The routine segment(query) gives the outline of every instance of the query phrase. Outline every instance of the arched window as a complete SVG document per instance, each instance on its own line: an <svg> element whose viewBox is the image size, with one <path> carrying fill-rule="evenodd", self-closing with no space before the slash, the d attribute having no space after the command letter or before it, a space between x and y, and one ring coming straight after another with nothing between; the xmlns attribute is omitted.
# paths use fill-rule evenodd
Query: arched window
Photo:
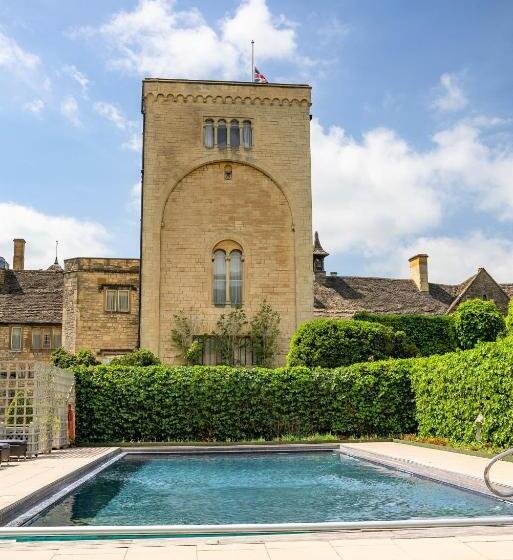
<svg viewBox="0 0 513 560"><path fill-rule="evenodd" d="M230 254L230 303L233 305L242 305L242 285L243 281L242 270L242 253L238 250L233 250Z"/></svg>
<svg viewBox="0 0 513 560"><path fill-rule="evenodd" d="M213 148L214 146L214 122L212 119L208 119L205 121L204 130L204 146L207 148Z"/></svg>
<svg viewBox="0 0 513 560"><path fill-rule="evenodd" d="M214 247L212 260L213 262L213 301L214 305L225 306L223 305L239 306L243 304L244 285L243 262L244 260L242 248L239 244L231 240L226 240L219 243Z"/></svg>
<svg viewBox="0 0 513 560"><path fill-rule="evenodd" d="M217 250L214 252L213 265L213 300L215 305L226 305L226 253L222 250Z"/></svg>
<svg viewBox="0 0 513 560"><path fill-rule="evenodd" d="M243 145L245 149L248 149L252 147L252 128L251 121L247 120L246 119L243 123Z"/></svg>
<svg viewBox="0 0 513 560"><path fill-rule="evenodd" d="M222 119L218 121L217 126L217 144L219 148L226 148L227 146L227 133L226 120Z"/></svg>
<svg viewBox="0 0 513 560"><path fill-rule="evenodd" d="M230 145L232 149L238 149L240 145L240 136L239 121L235 119L233 119L230 124Z"/></svg>

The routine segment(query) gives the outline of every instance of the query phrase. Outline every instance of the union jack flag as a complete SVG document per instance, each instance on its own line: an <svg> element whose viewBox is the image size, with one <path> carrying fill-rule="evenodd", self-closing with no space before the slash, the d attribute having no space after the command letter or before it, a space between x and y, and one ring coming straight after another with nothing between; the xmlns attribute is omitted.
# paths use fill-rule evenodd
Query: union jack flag
<svg viewBox="0 0 513 560"><path fill-rule="evenodd" d="M257 83L267 84L269 82L268 81L265 75L263 74L255 67L254 70L254 82Z"/></svg>

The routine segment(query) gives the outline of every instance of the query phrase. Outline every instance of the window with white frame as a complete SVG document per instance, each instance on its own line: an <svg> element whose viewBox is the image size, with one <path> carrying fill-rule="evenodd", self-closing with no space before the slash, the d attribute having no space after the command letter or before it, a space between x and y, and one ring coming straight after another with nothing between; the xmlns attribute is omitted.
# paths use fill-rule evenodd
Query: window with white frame
<svg viewBox="0 0 513 560"><path fill-rule="evenodd" d="M221 149L229 148L233 150L238 150L242 143L243 149L251 149L253 145L253 137L252 122L247 119L241 122L236 118L224 119L226 118L213 118L209 117L203 121L203 143L206 148L210 149L216 146Z"/></svg>
<svg viewBox="0 0 513 560"><path fill-rule="evenodd" d="M126 288L116 289L118 288L108 288L105 292L105 310L109 312L115 312L126 313L130 311L130 290Z"/></svg>
<svg viewBox="0 0 513 560"><path fill-rule="evenodd" d="M19 326L15 326L11 328L11 334L10 347L12 351L22 351L23 328Z"/></svg>
<svg viewBox="0 0 513 560"><path fill-rule="evenodd" d="M214 305L219 306L231 305L232 306L240 306L243 302L243 252L241 246L232 241L223 241L214 248L212 260L213 265L212 272L213 300Z"/></svg>

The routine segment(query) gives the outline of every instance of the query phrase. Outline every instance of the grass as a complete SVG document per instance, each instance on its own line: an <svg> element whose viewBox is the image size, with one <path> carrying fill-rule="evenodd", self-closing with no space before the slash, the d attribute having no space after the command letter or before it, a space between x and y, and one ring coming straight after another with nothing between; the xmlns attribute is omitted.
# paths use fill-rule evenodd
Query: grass
<svg viewBox="0 0 513 560"><path fill-rule="evenodd" d="M463 454L485 458L491 458L506 449L504 448L498 448L482 442L476 442L472 444L460 444L443 438L429 437L421 437L414 435L408 434L399 439L392 439L397 443L408 444L428 448ZM509 456L503 460L513 462L513 457Z"/></svg>
<svg viewBox="0 0 513 560"><path fill-rule="evenodd" d="M147 447L166 446L215 446L238 445L272 445L295 444L331 444L364 441L392 441L392 438L362 437L363 438L344 437L332 434L314 434L307 436L302 436L286 435L270 440L266 440L262 438L251 440L231 441L233 440L221 441L182 441L146 442L142 441L136 442L110 442L106 443L84 442L76 445L79 447L87 447L91 446L100 447L138 447L143 446Z"/></svg>

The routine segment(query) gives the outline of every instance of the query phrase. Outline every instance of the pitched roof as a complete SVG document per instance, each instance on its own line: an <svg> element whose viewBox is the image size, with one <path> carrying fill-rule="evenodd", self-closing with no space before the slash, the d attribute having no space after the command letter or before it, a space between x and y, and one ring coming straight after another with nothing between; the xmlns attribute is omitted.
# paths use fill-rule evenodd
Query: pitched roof
<svg viewBox="0 0 513 560"><path fill-rule="evenodd" d="M40 271L29 270L21 271L5 270L5 282L0 287L0 323L27 323L50 324L62 324L63 295L63 272L58 270Z"/></svg>
<svg viewBox="0 0 513 560"><path fill-rule="evenodd" d="M448 312L452 312L459 304L462 300L466 294L471 288L474 283L479 277L486 276L488 281L494 283L498 289L504 292L505 296L510 297L510 294L504 289L504 285L498 284L488 272L483 268L479 268L477 273L472 276L461 284L456 297L449 307Z"/></svg>
<svg viewBox="0 0 513 560"><path fill-rule="evenodd" d="M445 314L457 294L458 286L429 283L429 292L420 292L413 281L408 279L399 279L364 277L355 277L327 276L322 278L317 277L314 283L314 315L319 316L348 317L359 311L367 311L375 313L432 314Z"/></svg>

